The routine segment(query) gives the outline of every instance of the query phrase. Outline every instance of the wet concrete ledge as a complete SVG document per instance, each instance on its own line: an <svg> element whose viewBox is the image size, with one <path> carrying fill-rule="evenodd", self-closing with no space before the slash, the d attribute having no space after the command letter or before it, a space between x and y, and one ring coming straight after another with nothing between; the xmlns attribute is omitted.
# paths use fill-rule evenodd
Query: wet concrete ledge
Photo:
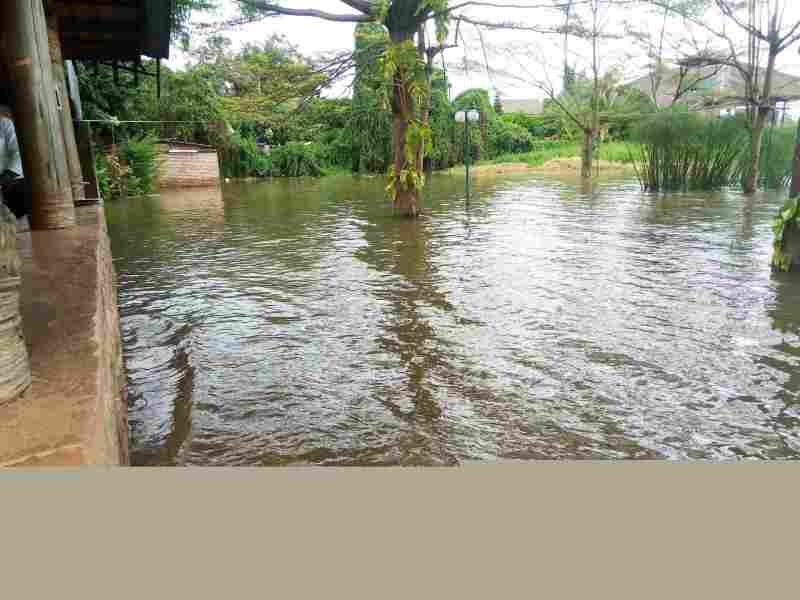
<svg viewBox="0 0 800 600"><path fill-rule="evenodd" d="M19 232L17 242L22 265L21 307L25 334L31 361L33 385L21 398L0 408L0 466L24 466L127 465L128 461L127 406L116 291L116 279L102 206L86 206L78 209L79 226L67 230Z"/></svg>

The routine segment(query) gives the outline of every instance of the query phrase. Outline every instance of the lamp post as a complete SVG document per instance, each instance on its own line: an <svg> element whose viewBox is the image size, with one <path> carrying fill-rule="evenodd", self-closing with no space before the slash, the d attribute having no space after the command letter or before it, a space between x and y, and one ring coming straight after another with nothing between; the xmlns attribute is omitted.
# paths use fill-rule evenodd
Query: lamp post
<svg viewBox="0 0 800 600"><path fill-rule="evenodd" d="M466 172L466 198L469 202L470 194L470 164L471 160L470 131L470 123L477 122L480 120L480 112L474 108L469 110L462 110L455 113L455 118L456 122L465 124L464 147L464 160Z"/></svg>

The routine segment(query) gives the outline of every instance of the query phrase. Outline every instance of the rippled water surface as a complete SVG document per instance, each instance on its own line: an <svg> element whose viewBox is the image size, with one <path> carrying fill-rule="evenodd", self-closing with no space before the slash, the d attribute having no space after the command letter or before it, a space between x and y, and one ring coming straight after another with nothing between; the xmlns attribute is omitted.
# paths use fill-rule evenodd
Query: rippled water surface
<svg viewBox="0 0 800 600"><path fill-rule="evenodd" d="M800 280L770 274L771 218L783 198L768 194L748 198L734 193L647 195L632 181L605 181L590 189L578 183L521 176L477 180L472 202L466 206L460 177L435 176L426 202L428 213L416 222L393 217L378 179L341 177L225 186L223 192L197 191L108 204L107 213L118 275L122 326L130 389L131 450L133 464L192 465L367 464L456 464L468 460L592 458L800 458L800 338Z"/></svg>

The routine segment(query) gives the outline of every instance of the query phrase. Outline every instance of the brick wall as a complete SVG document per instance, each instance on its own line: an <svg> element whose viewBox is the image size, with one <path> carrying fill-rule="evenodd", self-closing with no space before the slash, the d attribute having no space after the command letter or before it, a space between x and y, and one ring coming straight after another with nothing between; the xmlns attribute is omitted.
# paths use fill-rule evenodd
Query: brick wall
<svg viewBox="0 0 800 600"><path fill-rule="evenodd" d="M128 465L128 439L126 381L122 352L117 301L116 277L102 206L77 208L78 225L71 229L20 232L16 238L22 265L21 309L24 332L30 355L32 385L20 398L0 406L0 466L23 466Z"/></svg>
<svg viewBox="0 0 800 600"><path fill-rule="evenodd" d="M94 320L94 339L97 349L95 356L98 360L97 371L97 395L94 406L95 414L93 444L87 446L86 460L95 464L116 465L129 465L127 383L123 360L121 335L117 299L117 279L103 210L98 208L98 221L99 237L96 249L97 279L96 306Z"/></svg>
<svg viewBox="0 0 800 600"><path fill-rule="evenodd" d="M163 162L161 168L161 179L160 184L162 188L177 188L201 186L205 187L219 185L220 175L218 156L216 152L195 152L165 153L161 155Z"/></svg>

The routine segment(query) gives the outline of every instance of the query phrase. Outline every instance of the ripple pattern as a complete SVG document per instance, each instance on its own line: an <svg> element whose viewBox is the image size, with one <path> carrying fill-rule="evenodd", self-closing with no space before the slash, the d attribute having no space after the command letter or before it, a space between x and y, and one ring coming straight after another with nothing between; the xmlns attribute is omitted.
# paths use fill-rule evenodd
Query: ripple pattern
<svg viewBox="0 0 800 600"><path fill-rule="evenodd" d="M800 280L770 274L771 217L784 199L778 194L643 194L631 180L607 180L593 186L523 175L477 180L471 203L465 203L462 180L443 175L432 178L425 216L415 221L394 218L383 197L380 179L347 177L230 185L220 192L188 192L106 206L119 283L120 310L129 387L132 462L143 465L450 465L473 460L520 459L772 459L800 457Z"/></svg>

